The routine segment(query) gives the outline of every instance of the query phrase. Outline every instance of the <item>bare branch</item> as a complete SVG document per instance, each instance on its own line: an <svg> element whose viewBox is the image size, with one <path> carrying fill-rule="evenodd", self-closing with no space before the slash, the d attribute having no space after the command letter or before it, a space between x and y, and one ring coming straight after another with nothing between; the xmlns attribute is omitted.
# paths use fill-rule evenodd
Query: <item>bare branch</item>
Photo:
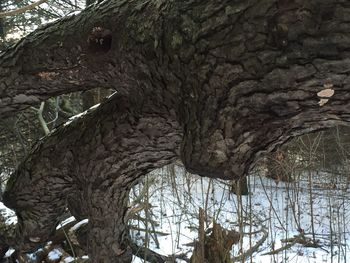
<svg viewBox="0 0 350 263"><path fill-rule="evenodd" d="M47 1L48 0L40 0L38 1L28 5L14 10L2 12L0 14L0 18L10 16L15 16L15 15L23 13L27 11L31 10L36 7Z"/></svg>

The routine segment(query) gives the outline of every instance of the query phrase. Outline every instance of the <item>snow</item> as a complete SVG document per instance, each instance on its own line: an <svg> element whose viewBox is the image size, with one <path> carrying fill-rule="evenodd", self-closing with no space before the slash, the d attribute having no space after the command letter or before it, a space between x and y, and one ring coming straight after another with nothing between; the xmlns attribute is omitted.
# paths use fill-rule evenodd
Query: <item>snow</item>
<svg viewBox="0 0 350 263"><path fill-rule="evenodd" d="M85 219L78 222L78 223L73 226L73 227L69 230L73 232L80 228L82 226L88 223L89 220L87 219Z"/></svg>
<svg viewBox="0 0 350 263"><path fill-rule="evenodd" d="M108 99L112 98L114 95L118 93L118 91L114 91L112 94L106 97Z"/></svg>
<svg viewBox="0 0 350 263"><path fill-rule="evenodd" d="M57 227L56 228L56 229L60 229L61 228L65 225L69 223L74 221L75 220L76 220L74 216L72 216L59 223Z"/></svg>
<svg viewBox="0 0 350 263"><path fill-rule="evenodd" d="M65 258L64 258L62 263L67 263L74 262L75 259L72 257L67 257Z"/></svg>
<svg viewBox="0 0 350 263"><path fill-rule="evenodd" d="M85 111L73 116L68 119L68 121L63 124L63 126L67 126L73 122L73 121L82 117L88 113L94 110L100 106L100 103L99 103L97 104L96 104L91 107Z"/></svg>
<svg viewBox="0 0 350 263"><path fill-rule="evenodd" d="M185 254L190 258L193 248L190 244L198 237L198 213L199 207L205 208L207 215L206 227L210 228L214 219L224 227L238 231L240 225L245 234L242 241L242 247L238 244L234 245L231 252L232 257L239 255L241 250L246 251L263 237L264 231L268 233L267 238L251 258L247 258L245 262L263 263L268 262L314 263L323 262L331 262L346 263L346 258L350 258L350 230L349 191L346 187L346 181L334 174L312 172L312 178L305 172L299 173L300 179L290 183L276 182L257 173L250 175L250 195L239 198L228 190L232 187L228 182L200 177L186 173L183 168L176 166L175 171L175 178L171 177L168 168L161 169L154 172L144 180L144 184L148 181L150 186L148 194L149 202L152 206L147 216L143 210L139 215L157 222L154 227L159 234L150 234L149 241L149 247L156 252L165 255L174 255ZM312 222L314 226L315 238L319 241L320 247L306 247L300 244L296 244L289 249L275 255L263 255L286 244L281 241L304 232L306 237L312 238ZM6 207L0 202L0 211L7 219L7 223L15 223L17 220L14 212ZM141 230L132 230L131 235L140 245L144 245L146 240L145 232ZM146 224L132 219L131 226L140 229L146 229ZM142 185L135 185L130 198L134 199L137 194L142 192ZM60 258L61 252L55 249L50 252L50 258ZM89 221L85 219L77 223L73 228L77 228ZM132 262L139 263L144 261L135 255ZM71 217L60 224L61 226L75 220ZM63 262L72 262L74 258L68 258ZM312 191L310 191L310 183L308 179L312 179ZM148 224L148 229L152 230L152 226ZM186 262L177 258L177 262ZM313 216L310 214L313 207Z"/></svg>
<svg viewBox="0 0 350 263"><path fill-rule="evenodd" d="M250 176L250 189L251 195L242 197L241 203L238 197L228 191L230 187L227 182L194 176L188 176L181 167L176 167L176 187L165 171L157 171L149 177L150 182L149 201L153 206L150 213L151 219L159 222L159 226L155 226L156 231L171 233L165 236L157 235L159 247L151 236L150 248L158 253L166 255L186 253L190 258L193 247L185 245L193 242L197 237L198 220L197 216L199 207L206 208L208 217L207 228L214 219L227 229L233 229L239 232L239 222L243 224L243 233L257 232L251 235L244 234L242 249L246 251L263 237L263 230L268 232L268 237L258 251L252 255L253 262L289 262L293 263L314 262L331 262L332 258L338 262L345 262L346 258L350 257L349 246L350 233L348 224L350 215L348 208L350 204L348 190L343 190L345 184L337 183L338 189L323 189L321 185L325 186L330 174L313 174L314 186L321 186L312 190L312 204L314 216L311 217L311 209L309 186L306 173L301 175L301 179L294 183L276 183L272 180L262 177L257 174ZM312 238L311 218L313 219L315 236L321 246L317 248L307 247L297 244L291 248L276 255L262 255L285 245L281 240L301 234L299 231L304 231L306 237ZM141 244L145 243L145 232L133 230L131 235ZM239 255L240 245L233 245L232 256ZM146 228L143 224L132 220L133 227ZM142 190L137 185L133 192L137 193ZM142 218L146 217L145 213L141 213ZM242 211L241 217L237 211ZM248 257L245 262L250 262ZM176 262L186 262L180 260ZM155 184L152 180L156 180Z"/></svg>
<svg viewBox="0 0 350 263"><path fill-rule="evenodd" d="M145 261L138 257L137 256L133 256L132 263L145 263Z"/></svg>
<svg viewBox="0 0 350 263"><path fill-rule="evenodd" d="M5 224L13 224L17 223L17 217L14 211L8 208L1 202L0 203L0 212L3 217L6 218Z"/></svg>
<svg viewBox="0 0 350 263"><path fill-rule="evenodd" d="M10 248L6 253L4 256L4 258L7 258L11 256L15 251L14 249Z"/></svg>
<svg viewBox="0 0 350 263"><path fill-rule="evenodd" d="M75 260L74 258L70 256L63 258L62 259L63 254L58 249L55 249L51 250L48 254L48 259L51 261L55 261L60 260L60 262L65 263L73 262Z"/></svg>
<svg viewBox="0 0 350 263"><path fill-rule="evenodd" d="M48 254L48 259L52 261L58 260L62 257L62 253L57 249L55 249L51 250Z"/></svg>

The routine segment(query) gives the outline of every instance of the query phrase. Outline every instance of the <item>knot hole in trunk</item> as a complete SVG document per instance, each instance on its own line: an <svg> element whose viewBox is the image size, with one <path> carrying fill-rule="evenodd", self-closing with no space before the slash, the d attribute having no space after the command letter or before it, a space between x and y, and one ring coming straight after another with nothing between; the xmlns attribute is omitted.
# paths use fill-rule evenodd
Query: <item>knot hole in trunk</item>
<svg viewBox="0 0 350 263"><path fill-rule="evenodd" d="M111 49L112 39L112 31L108 29L101 27L94 27L89 35L87 40L88 44L88 50L92 53L96 53L101 52L105 53L109 51Z"/></svg>

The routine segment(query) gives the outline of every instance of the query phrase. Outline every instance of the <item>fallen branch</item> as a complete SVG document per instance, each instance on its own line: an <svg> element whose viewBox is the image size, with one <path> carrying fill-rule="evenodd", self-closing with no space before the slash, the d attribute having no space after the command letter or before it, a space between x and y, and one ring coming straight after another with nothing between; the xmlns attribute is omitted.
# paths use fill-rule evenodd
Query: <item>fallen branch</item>
<svg viewBox="0 0 350 263"><path fill-rule="evenodd" d="M134 255L143 259L148 262L155 263L162 263L169 262L169 257L162 255L159 254L148 248L141 246L137 245L135 242L131 241L130 244L129 244L132 250L133 255Z"/></svg>
<svg viewBox="0 0 350 263"><path fill-rule="evenodd" d="M317 241L317 239L315 243L311 238L306 237L304 233L300 233L300 234L293 237L292 238L282 239L281 242L286 243L288 243L287 244L275 250L262 254L263 256L266 255L274 255L286 250L298 243L303 245L307 247L319 247L319 245Z"/></svg>
<svg viewBox="0 0 350 263"><path fill-rule="evenodd" d="M262 230L257 231L259 232L263 232L263 235L261 239L252 247L242 254L232 258L230 259L234 262L239 262L246 258L250 256L255 252L257 251L260 246L264 243L268 236L268 231L264 228L260 229ZM257 232L253 232L256 233L258 233Z"/></svg>
<svg viewBox="0 0 350 263"><path fill-rule="evenodd" d="M274 255L286 250L290 248L296 244L297 243L296 238L294 241L286 245L279 248L266 253L263 253L262 256L269 255Z"/></svg>
<svg viewBox="0 0 350 263"><path fill-rule="evenodd" d="M161 236L166 236L170 234L168 233L167 233L159 231L155 231L149 230L142 228L141 228L131 225L130 228L132 230L145 232L148 231L149 233L153 233Z"/></svg>

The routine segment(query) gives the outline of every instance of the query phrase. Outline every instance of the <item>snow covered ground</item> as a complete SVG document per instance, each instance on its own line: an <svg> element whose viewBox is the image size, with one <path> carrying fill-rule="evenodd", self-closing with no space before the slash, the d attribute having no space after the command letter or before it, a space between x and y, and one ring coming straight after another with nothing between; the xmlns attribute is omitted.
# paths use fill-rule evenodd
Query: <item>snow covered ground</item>
<svg viewBox="0 0 350 263"><path fill-rule="evenodd" d="M244 226L243 230L244 234L242 248L245 252L262 238L264 231L268 233L268 237L255 253L250 257L246 258L246 262L293 262L346 262L346 258L350 258L350 231L349 191L343 189L346 184L338 183L329 183L329 174L314 174L309 178L307 173L302 174L300 180L294 183L282 183L276 184L274 181L258 175L250 176L250 196L243 196L240 202L236 195L230 193L228 183L186 174L182 167L175 167L176 179L171 178L171 172L164 170L158 170L145 181L150 181L149 202L152 206L148 216L143 212L141 216L159 222L155 230L169 235L157 235L157 242L151 234L149 247L161 254L170 255L186 253L189 258L193 247L185 245L194 241L197 237L198 220L197 216L199 207L206 208L208 219L208 228L213 219L222 224L225 228L239 230L239 223ZM295 244L289 249L275 255L262 255L285 245L281 240L290 238L304 231L306 237L313 238L312 232L320 247L306 247L300 244ZM133 237L139 240L140 244L145 242L146 237L143 231L133 231ZM240 254L241 245L233 245L232 256L236 256ZM134 220L133 225L138 228L146 228L143 224ZM136 186L135 192L142 191L142 186ZM312 191L310 191L308 178L311 179ZM135 258L134 262L143 262ZM151 224L147 227L151 230Z"/></svg>
<svg viewBox="0 0 350 263"><path fill-rule="evenodd" d="M141 203L150 203L151 207L148 212L142 211L137 216L155 223L146 225L142 220L134 220L129 223L133 226L132 236L141 246L148 242L151 249L163 255L176 255L185 254L189 259L193 249L191 245L198 235L198 212L200 207L204 208L207 213L207 227L210 227L214 220L226 228L239 231L239 225L244 232L243 243L232 246L232 257L239 255L253 246L267 233L267 238L252 255L246 258L245 262L263 263L268 262L289 262L293 263L312 262L345 262L350 256L350 207L349 190L345 189L346 184L333 175L334 182L330 182L330 174L323 173L312 173L310 177L304 172L296 182L288 183L279 183L256 174L249 177L250 195L239 198L234 194L230 192L230 186L228 182L199 177L186 173L182 167L176 166L173 170L168 167L155 171L132 190L131 200L135 200L140 193L144 194ZM300 244L295 244L290 248L275 255L263 255L286 244L281 241L290 238L304 232L306 237L313 238L312 232L318 241L318 247L306 247ZM8 223L14 223L16 219L13 213L0 203L0 212L8 219ZM133 263L145 262L139 258L134 257ZM149 229L149 235L146 235L144 229ZM175 262L186 262L177 258ZM148 192L144 187L149 184ZM310 192L310 181L313 188ZM53 250L52 256L56 255Z"/></svg>
<svg viewBox="0 0 350 263"><path fill-rule="evenodd" d="M8 224L12 224L17 223L17 218L14 211L8 208L1 202L0 203L0 212L2 216L6 219L5 223Z"/></svg>

